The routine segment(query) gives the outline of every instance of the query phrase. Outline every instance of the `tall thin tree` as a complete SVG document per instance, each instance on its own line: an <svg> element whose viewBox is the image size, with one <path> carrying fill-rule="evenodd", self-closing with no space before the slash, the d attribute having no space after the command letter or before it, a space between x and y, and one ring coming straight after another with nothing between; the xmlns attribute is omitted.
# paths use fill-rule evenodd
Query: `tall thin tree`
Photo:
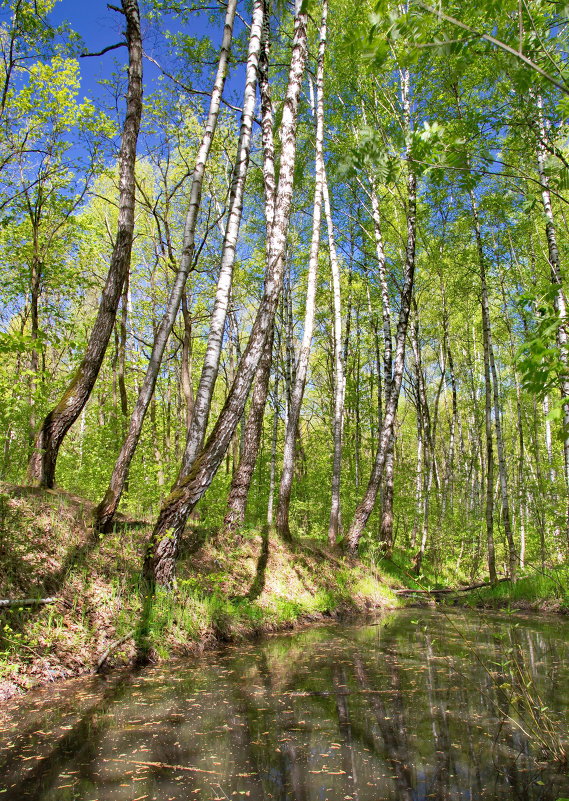
<svg viewBox="0 0 569 801"><path fill-rule="evenodd" d="M45 487L54 487L57 459L60 447L68 431L80 414L90 396L100 370L113 329L124 284L129 270L134 229L135 185L135 168L137 144L142 112L142 44L138 0L122 0L122 12L126 19L126 39L129 55L127 102L119 159L119 203L118 228L108 272L97 315L83 359L69 386L57 404L46 416L38 433L28 469L30 481Z"/></svg>

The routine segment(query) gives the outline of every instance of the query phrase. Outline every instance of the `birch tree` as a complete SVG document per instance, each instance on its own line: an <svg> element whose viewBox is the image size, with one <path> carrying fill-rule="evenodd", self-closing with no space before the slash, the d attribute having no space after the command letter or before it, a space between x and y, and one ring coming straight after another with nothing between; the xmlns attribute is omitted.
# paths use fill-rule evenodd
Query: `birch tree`
<svg viewBox="0 0 569 801"><path fill-rule="evenodd" d="M292 390L286 423L283 461L276 518L277 531L285 540L290 540L289 512L294 470L296 441L302 403L307 376L309 359L314 326L314 320L320 241L324 176L323 140L324 132L323 81L327 26L327 0L323 0L321 21L316 84L315 188L314 193L312 231L309 258L303 336L296 364L295 379Z"/></svg>
<svg viewBox="0 0 569 801"><path fill-rule="evenodd" d="M129 468L137 446L148 407L152 398L165 349L178 313L188 276L192 268L194 257L196 232L207 163L217 124L222 96L228 69L237 0L229 0L226 11L221 49L207 117L193 172L188 210L185 223L182 250L176 277L169 294L165 311L155 336L146 374L130 419L129 429L118 457L105 495L96 511L96 525L101 530L107 530L111 525L123 491ZM260 32L260 19L253 17L246 77L245 96L237 160L234 171L230 203L230 218L242 192L248 159L255 91L255 74ZM194 399L192 411L192 422L196 414L196 402ZM256 4L257 15L263 12L258 10L260 2Z"/></svg>

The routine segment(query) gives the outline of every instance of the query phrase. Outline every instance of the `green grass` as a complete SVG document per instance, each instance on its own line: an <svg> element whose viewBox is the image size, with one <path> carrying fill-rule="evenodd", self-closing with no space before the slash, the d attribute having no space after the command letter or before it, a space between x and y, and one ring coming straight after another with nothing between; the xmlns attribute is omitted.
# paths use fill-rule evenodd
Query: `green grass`
<svg viewBox="0 0 569 801"><path fill-rule="evenodd" d="M569 567L562 566L522 576L515 582L505 581L493 587L483 587L469 593L462 599L463 603L470 605L494 605L499 607L516 606L526 606L534 608L549 608L553 610L569 610Z"/></svg>
<svg viewBox="0 0 569 801"><path fill-rule="evenodd" d="M220 640L236 640L289 627L301 621L344 610L360 611L398 605L380 568L329 552L313 538L288 546L272 533L269 538L268 559L263 560L263 537L260 531L247 530L230 542L218 542L214 532L196 531L193 536L203 544L197 549L188 544L177 565L177 586L173 592L158 591L152 598L144 594L140 573L142 558L149 531L143 527L123 526L99 539L92 536L90 526L90 505L64 493L28 491L24 488L7 488L2 497L3 530L0 539L6 569L0 579L0 591L5 598L54 595L60 600L54 606L0 611L0 694L8 687L24 689L40 681L91 671L107 648L125 636L127 640L111 650L108 663L117 665L127 663L142 653L159 660L187 654Z"/></svg>

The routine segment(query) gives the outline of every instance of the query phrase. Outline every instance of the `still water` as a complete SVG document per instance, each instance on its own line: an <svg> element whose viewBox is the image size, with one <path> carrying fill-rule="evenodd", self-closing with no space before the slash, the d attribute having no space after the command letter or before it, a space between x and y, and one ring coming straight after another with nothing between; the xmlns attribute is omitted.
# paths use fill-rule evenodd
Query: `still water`
<svg viewBox="0 0 569 801"><path fill-rule="evenodd" d="M51 689L35 692L0 709L0 799L55 801L171 801L236 799L294 801L417 801L421 799L515 799L552 801L569 795L569 775L546 767L538 746L529 738L531 722L526 715L518 719L526 734L506 716L517 720L522 703L516 700L523 682L529 685L543 716L563 739L569 730L569 621L561 618L415 610L398 612L371 624L321 626L227 649L192 662L151 669L121 678L75 680Z"/></svg>

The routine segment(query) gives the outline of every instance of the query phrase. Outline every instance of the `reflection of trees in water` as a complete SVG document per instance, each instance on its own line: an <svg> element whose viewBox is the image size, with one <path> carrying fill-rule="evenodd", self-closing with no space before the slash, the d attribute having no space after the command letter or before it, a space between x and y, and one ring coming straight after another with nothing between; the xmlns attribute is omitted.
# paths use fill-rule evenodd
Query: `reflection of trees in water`
<svg viewBox="0 0 569 801"><path fill-rule="evenodd" d="M12 749L17 762L9 756L0 766L0 774L2 778L2 789L6 790L1 797L7 801L37 800L54 792L52 797L57 798L57 792L54 788L63 768L71 764L77 772L76 777L78 784L86 789L95 785L100 743L113 721L109 713L113 706L124 698L130 687L130 679L121 678L111 683L102 695L97 698L96 702L86 709L75 722L66 727L65 733L54 741L47 754L35 762L31 769L27 769L29 762L22 762L22 750Z"/></svg>
<svg viewBox="0 0 569 801"><path fill-rule="evenodd" d="M354 748L351 717L348 703L346 670L344 665L333 664L332 677L335 693L336 709L340 734L342 767L350 785L350 795L357 801L359 797L358 788L358 776Z"/></svg>
<svg viewBox="0 0 569 801"><path fill-rule="evenodd" d="M299 742L299 733L290 730L300 728L292 701L285 702L277 688L266 652L262 649L254 658L255 674L249 675L247 684L239 683L237 687L238 708L245 724L241 729L239 737L245 749L262 798L268 797L280 801L307 801L309 796L306 788L307 762L307 751L304 743ZM254 795L253 787L249 787L250 792Z"/></svg>
<svg viewBox="0 0 569 801"><path fill-rule="evenodd" d="M373 711L375 719L385 746L385 757L391 768L397 792L397 796L400 801L413 801L413 777L411 767L412 763L404 715L404 705L396 659L389 660L389 652L385 653L385 665L388 669L390 684L389 706L385 703L384 696L373 691L379 684L371 678L360 653L356 652L354 656L354 669L360 687L369 693L367 702Z"/></svg>
<svg viewBox="0 0 569 801"><path fill-rule="evenodd" d="M566 698L566 668L560 667L561 645L528 628L503 627L501 636L494 636L491 628L467 629L465 638L478 646L481 665L454 630L413 625L403 619L403 625L372 628L321 630L229 652L202 667L153 673L113 686L96 702L84 697L85 712L79 717L62 707L57 723L74 725L51 745L51 752L24 774L16 758L33 753L32 727L16 739L15 757L5 757L0 769L9 782L6 799L61 801L58 788L63 771L75 771L73 797L108 799L148 796L155 801L200 797L209 800L247 792L249 801L310 801L347 798L357 801L404 801L497 798L519 801L549 801L568 794L562 782L536 785L543 778L535 768L527 738L517 729L505 724L495 744L496 718L513 713L512 692L499 685L513 685L508 660L519 660L523 672L539 681L547 705L556 690ZM198 768L195 773L133 764L130 760ZM34 718L34 727L48 727Z"/></svg>

